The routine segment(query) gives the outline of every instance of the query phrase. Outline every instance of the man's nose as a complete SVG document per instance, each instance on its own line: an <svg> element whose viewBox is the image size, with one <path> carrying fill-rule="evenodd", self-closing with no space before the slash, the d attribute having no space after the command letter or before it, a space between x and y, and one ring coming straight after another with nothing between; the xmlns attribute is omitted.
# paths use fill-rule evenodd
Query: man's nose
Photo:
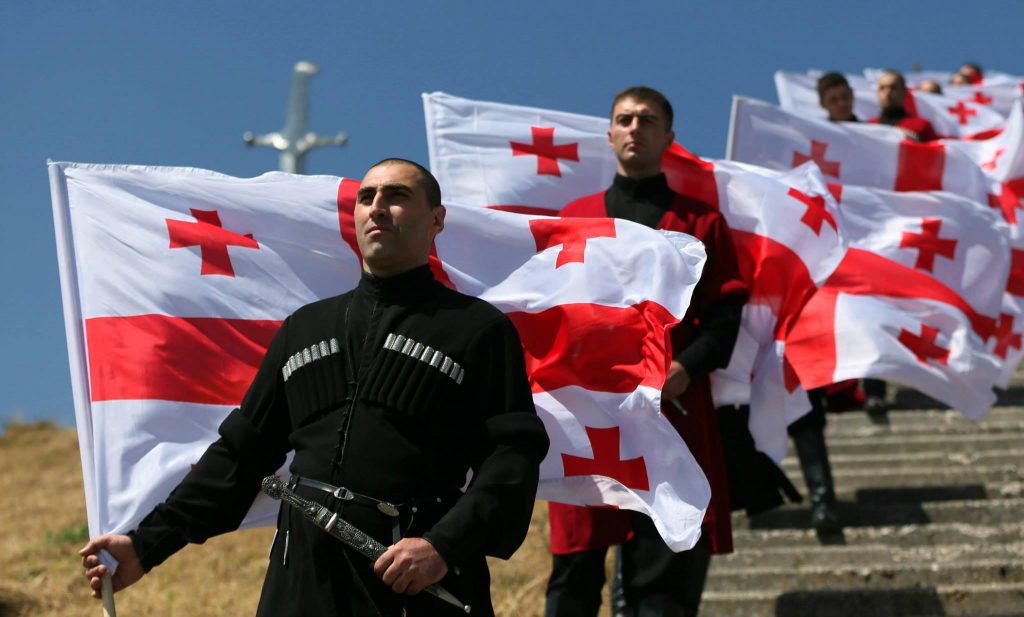
<svg viewBox="0 0 1024 617"><path fill-rule="evenodd" d="M378 193L374 198L371 204L370 211L370 217L378 217L387 213L387 205L385 201L385 197L381 194Z"/></svg>

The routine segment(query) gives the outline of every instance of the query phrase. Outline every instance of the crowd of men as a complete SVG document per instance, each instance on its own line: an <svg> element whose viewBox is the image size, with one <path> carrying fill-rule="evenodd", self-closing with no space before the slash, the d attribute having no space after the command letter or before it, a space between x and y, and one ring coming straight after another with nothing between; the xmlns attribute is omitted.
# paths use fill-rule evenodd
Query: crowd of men
<svg viewBox="0 0 1024 617"><path fill-rule="evenodd" d="M262 615L462 615L462 610L419 592L439 583L471 607L474 615L492 614L486 556L509 557L525 538L548 440L534 409L518 336L509 319L487 303L447 289L435 280L428 265L433 240L445 227L438 183L427 169L404 159L385 159L368 170L359 189L354 215L364 274L355 290L300 308L282 325L240 407L223 422L218 439L173 493L130 533L95 537L80 553L95 597L108 570L98 554L105 549L121 563L113 577L115 592L132 584L183 546L236 528L255 497L260 479L278 469L289 449L295 451L289 490L326 507L390 547L372 564L283 505L258 613ZM659 92L644 86L622 90L611 103L608 141L617 160L617 175L608 190L569 203L561 217L620 217L654 228L691 233L705 244L708 260L686 316L671 332L671 365L662 390L663 411L691 450L713 488L700 542L690 551L670 551L647 515L623 510L550 504L552 567L545 610L550 617L598 614L609 547L616 547L613 607L615 615L696 616L712 554L733 551L730 511L736 503L753 510L773 506L751 498L742 482L729 482L730 459L773 464L751 452L752 444L721 428L707 377L729 363L747 294L725 220L714 207L671 191L661 168L662 156L674 141L672 104ZM789 427L811 499L811 525L823 534L841 528L824 434L826 392L811 391L812 411ZM915 142L938 139L932 124L906 110L907 84L900 72L884 71L876 83L880 114L865 121L897 127ZM840 73L826 73L817 82L819 100L832 122L856 122L851 86ZM865 379L866 408L876 422L886 421L885 382ZM339 347L329 358L292 373L287 359L312 345ZM979 66L966 63L950 83L975 83L982 78ZM424 353L395 353L398 337ZM465 370L443 365L441 358L456 358ZM941 91L941 83L921 83L924 91ZM474 478L463 491L468 471ZM763 477L780 478L769 469Z"/></svg>

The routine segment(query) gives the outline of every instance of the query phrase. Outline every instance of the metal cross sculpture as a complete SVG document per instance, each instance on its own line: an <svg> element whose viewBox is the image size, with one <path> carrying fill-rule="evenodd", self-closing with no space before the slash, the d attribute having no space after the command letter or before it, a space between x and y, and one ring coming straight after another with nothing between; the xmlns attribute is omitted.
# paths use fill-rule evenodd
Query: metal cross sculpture
<svg viewBox="0 0 1024 617"><path fill-rule="evenodd" d="M247 131L243 136L246 146L265 146L280 151L280 171L299 174L305 173L305 157L310 150L325 146L343 146L347 141L347 133L341 132L332 137L319 136L308 130L308 86L309 78L318 73L319 69L314 63L300 60L294 67L287 111L286 124L282 130L264 135L256 136Z"/></svg>

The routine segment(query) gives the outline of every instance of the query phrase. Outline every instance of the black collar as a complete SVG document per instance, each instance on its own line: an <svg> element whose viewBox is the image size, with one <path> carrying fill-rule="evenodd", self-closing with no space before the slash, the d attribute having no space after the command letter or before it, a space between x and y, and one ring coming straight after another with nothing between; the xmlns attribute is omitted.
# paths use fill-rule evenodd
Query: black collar
<svg viewBox="0 0 1024 617"><path fill-rule="evenodd" d="M399 302L419 299L430 293L437 285L429 266L423 265L390 277L379 277L364 271L356 289L373 297L390 302Z"/></svg>
<svg viewBox="0 0 1024 617"><path fill-rule="evenodd" d="M903 107L883 109L879 116L879 123L894 126L898 124L898 122L908 116L908 114Z"/></svg>
<svg viewBox="0 0 1024 617"><path fill-rule="evenodd" d="M645 178L635 179L617 174L613 182L611 190L619 192L630 199L655 203L666 207L671 201L674 195L668 184L664 173L659 173Z"/></svg>

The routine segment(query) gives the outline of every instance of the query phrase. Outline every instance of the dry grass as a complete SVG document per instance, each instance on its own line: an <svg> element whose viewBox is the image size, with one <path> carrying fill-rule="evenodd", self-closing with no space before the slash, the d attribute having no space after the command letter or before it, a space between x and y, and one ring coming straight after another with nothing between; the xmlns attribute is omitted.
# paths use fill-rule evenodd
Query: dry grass
<svg viewBox="0 0 1024 617"><path fill-rule="evenodd" d="M7 496L0 512L0 617L53 617L100 616L100 604L91 598L76 552L86 542L84 495L75 431L45 424L9 425L0 440L0 494ZM226 534L200 546L189 546L131 588L116 595L119 615L211 617L229 615L253 615L266 567L266 556L273 533L269 528ZM550 568L547 527L547 508L538 503L526 543L510 561L492 561L492 596L498 615L537 617L543 613L544 588Z"/></svg>

